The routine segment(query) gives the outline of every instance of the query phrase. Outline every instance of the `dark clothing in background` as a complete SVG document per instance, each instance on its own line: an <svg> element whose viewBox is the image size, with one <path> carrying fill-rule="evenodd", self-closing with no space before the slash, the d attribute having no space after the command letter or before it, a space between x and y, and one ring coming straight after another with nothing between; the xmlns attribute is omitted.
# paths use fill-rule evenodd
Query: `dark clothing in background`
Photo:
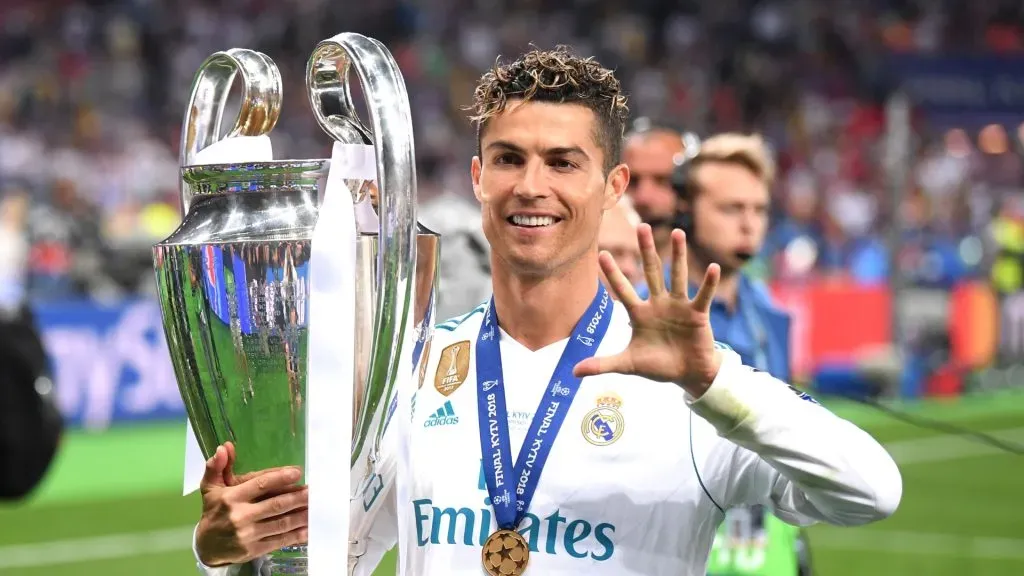
<svg viewBox="0 0 1024 576"><path fill-rule="evenodd" d="M55 456L63 431L63 424L58 410L52 398L52 384L48 379L47 358L41 338L30 312L26 308L13 315L0 315L0 500L20 499L29 494L42 480Z"/></svg>

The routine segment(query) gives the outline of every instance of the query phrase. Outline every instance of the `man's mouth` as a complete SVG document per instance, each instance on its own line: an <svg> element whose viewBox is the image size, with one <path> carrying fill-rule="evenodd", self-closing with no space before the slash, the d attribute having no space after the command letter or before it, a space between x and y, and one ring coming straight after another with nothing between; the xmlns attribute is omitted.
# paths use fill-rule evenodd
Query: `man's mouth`
<svg viewBox="0 0 1024 576"><path fill-rule="evenodd" d="M532 228L549 226L558 223L561 219L550 216L536 216L514 215L507 218L508 222L516 226Z"/></svg>

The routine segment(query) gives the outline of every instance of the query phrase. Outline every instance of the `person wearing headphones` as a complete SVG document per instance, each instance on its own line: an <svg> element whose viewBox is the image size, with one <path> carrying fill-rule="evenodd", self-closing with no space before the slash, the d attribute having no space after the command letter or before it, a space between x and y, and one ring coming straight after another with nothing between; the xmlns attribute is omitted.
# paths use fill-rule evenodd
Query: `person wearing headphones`
<svg viewBox="0 0 1024 576"><path fill-rule="evenodd" d="M721 280L710 312L712 328L722 341L732 347L747 364L786 381L790 379L789 316L776 306L764 284L744 274L742 268L762 249L768 226L770 192L775 176L775 167L765 143L759 136L727 133L714 136L702 142L693 134L675 131L679 153L669 157L673 165L656 167L671 174L669 182L676 202L674 212L669 218L660 213L651 226L671 229L676 226L686 233L689 270L700 270L715 262L721 267ZM809 552L801 529L782 522L762 507L730 509L720 527L708 563L708 576L808 576L811 572ZM648 130L669 133L674 128L650 124ZM640 297L647 298L647 286L639 286ZM695 293L697 286L689 286L689 292ZM666 269L666 284L671 280Z"/></svg>
<svg viewBox="0 0 1024 576"><path fill-rule="evenodd" d="M663 261L671 261L671 233L678 208L677 195L671 183L675 166L682 162L684 148L681 130L668 123L655 122L645 116L635 120L623 148L623 160L630 168L630 179L625 197L630 201L633 209L643 222L651 225L656 247Z"/></svg>

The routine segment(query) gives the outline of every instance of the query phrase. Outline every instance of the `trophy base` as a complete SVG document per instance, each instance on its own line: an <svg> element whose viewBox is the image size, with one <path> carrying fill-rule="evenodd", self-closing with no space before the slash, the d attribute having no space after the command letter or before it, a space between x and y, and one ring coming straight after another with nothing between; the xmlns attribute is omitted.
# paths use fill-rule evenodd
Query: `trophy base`
<svg viewBox="0 0 1024 576"><path fill-rule="evenodd" d="M308 576L308 551L307 546L294 546L281 549L270 553L270 572L272 576Z"/></svg>

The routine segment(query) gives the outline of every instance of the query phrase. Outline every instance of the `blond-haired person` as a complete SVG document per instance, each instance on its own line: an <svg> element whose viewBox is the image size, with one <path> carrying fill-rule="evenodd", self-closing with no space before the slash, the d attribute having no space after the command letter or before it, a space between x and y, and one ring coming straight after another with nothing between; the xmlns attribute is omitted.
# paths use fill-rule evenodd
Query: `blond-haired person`
<svg viewBox="0 0 1024 576"><path fill-rule="evenodd" d="M687 162L675 167L672 182L677 198L677 215L671 220L686 232L689 269L704 269L714 262L722 268L721 280L710 310L710 321L717 339L733 348L747 365L763 370L784 381L791 379L789 338L790 320L787 314L775 305L766 287L759 281L744 274L742 267L762 249L768 227L770 192L775 176L775 167L770 151L760 136L726 132L705 140ZM712 576L805 576L810 574L809 550L800 530L781 521L761 506L730 510L718 533L710 556L708 573ZM694 294L697 286L690 284L688 291ZM646 287L640 287L641 296L646 294Z"/></svg>

